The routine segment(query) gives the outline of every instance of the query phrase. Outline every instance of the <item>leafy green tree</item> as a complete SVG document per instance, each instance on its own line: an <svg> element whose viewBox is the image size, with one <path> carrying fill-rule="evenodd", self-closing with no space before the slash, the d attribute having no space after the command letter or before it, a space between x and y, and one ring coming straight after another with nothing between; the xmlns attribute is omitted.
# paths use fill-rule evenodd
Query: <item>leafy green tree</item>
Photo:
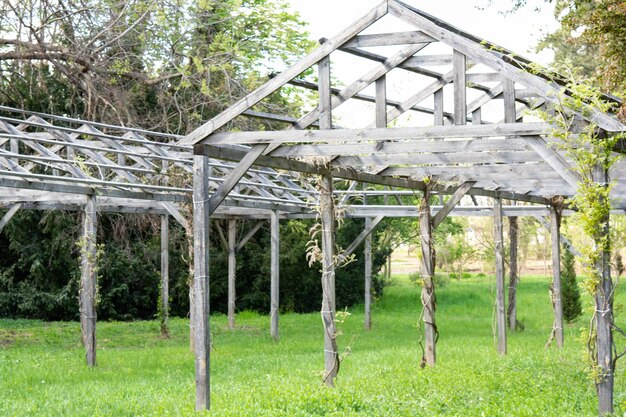
<svg viewBox="0 0 626 417"><path fill-rule="evenodd" d="M574 255L564 246L562 248L562 270L561 274L562 292L563 314L564 319L568 322L572 322L582 314L582 305L580 291L576 278L575 261Z"/></svg>

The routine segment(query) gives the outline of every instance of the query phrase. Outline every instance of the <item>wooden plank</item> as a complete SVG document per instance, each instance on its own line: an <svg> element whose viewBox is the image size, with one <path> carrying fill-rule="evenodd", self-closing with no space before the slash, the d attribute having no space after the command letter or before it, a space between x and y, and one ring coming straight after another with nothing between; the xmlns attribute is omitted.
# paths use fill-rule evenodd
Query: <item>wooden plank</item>
<svg viewBox="0 0 626 417"><path fill-rule="evenodd" d="M437 329L435 317L436 309L436 301L434 277L435 269L435 258L434 243L432 233L432 222L429 202L431 194L429 189L426 189L420 203L419 210L420 243L422 255L422 261L421 265L423 282L421 294L421 300L423 308L424 338L424 355L422 359L422 364L433 367L436 361L436 353Z"/></svg>
<svg viewBox="0 0 626 417"><path fill-rule="evenodd" d="M386 77L385 75L376 80L375 88L376 90L376 128L387 128L387 96Z"/></svg>
<svg viewBox="0 0 626 417"><path fill-rule="evenodd" d="M335 160L337 166L355 166L364 167L375 166L436 165L452 166L462 164L465 166L472 165L501 164L512 164L533 163L541 162L543 166L543 160L534 151L515 151L511 152L505 151L501 152L488 151L484 152L417 153L387 154L383 153L379 155L375 154L366 156L343 156L336 159ZM422 149L428 151L427 146ZM530 167L536 164L529 164Z"/></svg>
<svg viewBox="0 0 626 417"><path fill-rule="evenodd" d="M368 47L383 46L396 45L431 42L436 41L435 39L419 31L410 31L408 32L382 33L378 34L357 35L343 46L349 48Z"/></svg>
<svg viewBox="0 0 626 417"><path fill-rule="evenodd" d="M210 410L210 335L209 314L210 310L209 301L209 174L209 162L208 157L201 155L195 155L194 159L193 196L193 203L194 259L193 300L195 306L191 319L194 338L195 353L196 411Z"/></svg>
<svg viewBox="0 0 626 417"><path fill-rule="evenodd" d="M536 92L538 96L542 97L550 102L557 103L559 99L560 87L554 86L544 79L532 74L509 63L503 58L508 55L494 50L486 49L480 43L465 36L459 31L455 32L448 27L443 26L424 16L422 12L398 0L389 0L388 7L389 13L414 26L425 33L461 52L473 61L485 65L527 88ZM610 131L622 131L625 127L614 118L595 109L588 108L591 114L590 119L603 129Z"/></svg>
<svg viewBox="0 0 626 417"><path fill-rule="evenodd" d="M278 143L346 142L404 140L447 138L488 137L542 135L549 134L553 129L550 124L539 122L530 123L506 123L460 126L407 127L388 129L384 128L364 129L305 130L262 131L254 132L223 132L212 134L208 140L211 145L244 144L248 145Z"/></svg>
<svg viewBox="0 0 626 417"><path fill-rule="evenodd" d="M550 219L550 225L552 253L552 273L553 277L552 288L552 300L554 315L554 320L553 329L557 347L562 349L564 341L563 320L563 309L562 294L561 273L560 264L561 260L560 253L560 232L561 214L553 205L550 209L551 214Z"/></svg>
<svg viewBox="0 0 626 417"><path fill-rule="evenodd" d="M324 331L324 347L325 369L323 381L325 385L333 387L339 368L339 356L336 338L337 334L335 320L335 314L336 310L335 301L335 213L332 193L333 189L333 180L331 176L325 174L321 179L320 202L322 233L322 303L321 314Z"/></svg>
<svg viewBox="0 0 626 417"><path fill-rule="evenodd" d="M1 232L11 219L17 212L22 206L22 203L15 203L17 204L12 204L8 211L5 214L0 221L0 232Z"/></svg>
<svg viewBox="0 0 626 417"><path fill-rule="evenodd" d="M387 1L380 4L335 37L327 41L293 66L283 72L232 105L227 109L180 140L180 144L196 144L218 129L262 100L313 65L370 25L375 22L387 13Z"/></svg>
<svg viewBox="0 0 626 417"><path fill-rule="evenodd" d="M237 224L237 220L228 220L228 239L227 243L228 257L228 300L227 319L228 327L232 330L235 326L235 310L236 288L236 244Z"/></svg>
<svg viewBox="0 0 626 417"><path fill-rule="evenodd" d="M444 126L444 107L443 98L444 100L443 91L443 87L434 92L433 98L434 102L433 104L434 114L434 126Z"/></svg>
<svg viewBox="0 0 626 417"><path fill-rule="evenodd" d="M330 76L331 78L330 67L331 63L329 57L324 57L318 64L318 77L319 83L318 88L319 100L318 109L320 129L332 129L332 104L331 83Z"/></svg>
<svg viewBox="0 0 626 417"><path fill-rule="evenodd" d="M436 229L438 226L460 201L467 193L472 187L475 183L473 182L466 182L458 187L446 204L432 217L432 229Z"/></svg>
<svg viewBox="0 0 626 417"><path fill-rule="evenodd" d="M212 214L237 184L260 155L267 149L267 145L258 145L252 147L248 153L243 157L235 169L233 169L227 178L223 181L221 185L213 194L210 198L208 215Z"/></svg>
<svg viewBox="0 0 626 417"><path fill-rule="evenodd" d="M367 236L371 235L371 234L374 229L385 217L380 215L375 218L369 221L369 227L364 228L364 229L353 241L338 257L337 264L342 264L360 245L365 240Z"/></svg>
<svg viewBox="0 0 626 417"><path fill-rule="evenodd" d="M364 291L364 330L371 330L372 324L371 303L372 305L372 238L371 233L366 236L364 246ZM366 216L365 221L365 229L373 229L371 225L372 219ZM363 204L367 204L367 196L363 196Z"/></svg>
<svg viewBox="0 0 626 417"><path fill-rule="evenodd" d="M407 66L413 66L417 67L428 66L442 66L451 65L453 61L452 55L448 54L442 54L440 55L417 55L407 60L404 65Z"/></svg>
<svg viewBox="0 0 626 417"><path fill-rule="evenodd" d="M465 125L466 123L467 110L466 93L466 71L467 67L466 56L462 53L454 49L453 58L453 75L454 97L454 125Z"/></svg>
<svg viewBox="0 0 626 417"><path fill-rule="evenodd" d="M496 280L496 314L497 344L497 350L500 355L505 355L507 352L506 328L505 289L505 275L504 254L503 233L502 210L502 200L499 198L494 198L494 236Z"/></svg>
<svg viewBox="0 0 626 417"><path fill-rule="evenodd" d="M160 250L161 276L160 295L161 299L160 304L160 328L161 336L169 337L169 215L161 215L160 218L161 222L160 229Z"/></svg>
<svg viewBox="0 0 626 417"><path fill-rule="evenodd" d="M279 299L280 277L280 230L279 215L277 211L271 211L270 216L271 242L271 264L270 319L270 333L273 340L275 341L279 341Z"/></svg>
<svg viewBox="0 0 626 417"><path fill-rule="evenodd" d="M515 99L515 94L514 81L506 77L502 77L503 94L502 92L504 111L504 121L507 123L515 123L517 119Z"/></svg>
<svg viewBox="0 0 626 417"><path fill-rule="evenodd" d="M240 251L251 238L260 230L264 223L259 221L255 224L241 240L237 243L236 247L236 251Z"/></svg>
<svg viewBox="0 0 626 417"><path fill-rule="evenodd" d="M581 181L580 175L574 171L570 163L554 149L550 147L542 137L536 136L526 137L525 140L532 149L570 185L575 189L577 189L578 185Z"/></svg>
<svg viewBox="0 0 626 417"><path fill-rule="evenodd" d="M80 302L80 315L82 339L86 352L86 365L93 368L96 364L96 327L97 315L96 310L97 264L96 232L97 228L96 205L96 199L95 195L91 195L88 199L83 214L83 220L82 235L80 244L81 256L81 279L80 294L79 298Z"/></svg>
<svg viewBox="0 0 626 417"><path fill-rule="evenodd" d="M518 244L519 228L518 217L508 217L509 223L509 277L508 300L507 314L508 326L511 331L515 331L517 326L517 287L519 279L518 274ZM506 211L503 207L503 215L506 215Z"/></svg>

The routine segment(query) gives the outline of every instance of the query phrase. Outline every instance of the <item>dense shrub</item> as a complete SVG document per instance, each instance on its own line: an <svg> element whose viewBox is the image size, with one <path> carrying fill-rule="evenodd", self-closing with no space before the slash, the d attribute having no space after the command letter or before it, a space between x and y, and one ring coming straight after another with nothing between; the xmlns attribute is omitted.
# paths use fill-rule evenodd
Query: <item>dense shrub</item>
<svg viewBox="0 0 626 417"><path fill-rule="evenodd" d="M575 261L574 256L567 248L563 247L562 254L562 269L561 273L562 289L563 317L567 322L571 322L581 315L582 315L582 307L580 291L577 282L576 278Z"/></svg>

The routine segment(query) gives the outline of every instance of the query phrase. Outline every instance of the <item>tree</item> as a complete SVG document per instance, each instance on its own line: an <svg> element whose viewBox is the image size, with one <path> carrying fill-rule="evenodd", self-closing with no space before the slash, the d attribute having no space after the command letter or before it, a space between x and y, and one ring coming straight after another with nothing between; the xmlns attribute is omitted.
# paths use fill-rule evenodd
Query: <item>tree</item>
<svg viewBox="0 0 626 417"><path fill-rule="evenodd" d="M562 291L561 289L563 308L563 317L567 322L571 322L582 315L582 305L580 292L576 278L575 259L574 255L573 255L564 244L561 251L562 255L562 266L561 277Z"/></svg>

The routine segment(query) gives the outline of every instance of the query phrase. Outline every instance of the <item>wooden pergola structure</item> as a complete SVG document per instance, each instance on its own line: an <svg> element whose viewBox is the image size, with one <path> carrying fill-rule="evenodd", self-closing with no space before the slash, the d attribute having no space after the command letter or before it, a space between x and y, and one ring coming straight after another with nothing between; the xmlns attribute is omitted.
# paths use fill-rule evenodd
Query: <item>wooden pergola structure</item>
<svg viewBox="0 0 626 417"><path fill-rule="evenodd" d="M564 79L538 71L533 63L494 44L477 38L397 0L386 0L334 37L321 40L318 48L181 140L179 145L194 146L193 181L194 270L196 369L196 405L198 410L209 408L209 306L207 292L209 277L209 219L251 169L267 168L311 174L317 177L316 202L322 223L323 289L322 319L324 327L325 382L331 386L337 373L338 358L334 325L335 218L334 179L381 185L424 194L421 205L413 215L419 216L422 253L424 320L427 364L435 363L434 256L431 243L432 232L466 195L492 197L496 259L498 352L506 354L506 328L503 237L502 233L503 199L541 205L541 210L549 209L552 234L556 343L562 344L562 308L560 300L559 231L563 202L574 195L580 179L565 154L554 147L553 127L526 114L537 107L549 112L559 105L559 94L568 94ZM280 131L228 131L229 123L238 117L256 111L265 98L287 85L318 91L318 106ZM598 365L602 376L598 386L600 414L612 411L612 284L607 256L598 264L605 296L596 296L597 326ZM331 115L339 105L355 100L373 103L371 117L355 128L336 128ZM331 59L347 53L370 65L356 65L352 68L369 68L345 86L334 85L331 75ZM569 116L581 123L592 123L608 136L626 129L614 115L589 108L585 116L572 111ZM626 164L619 162L611 172L598 171L596 181L607 186L609 176L616 183L611 196L620 210L626 195ZM211 185L211 158L234 162L233 169L214 192ZM364 207L359 212L368 219L364 236L379 217L397 211L408 215L404 208ZM398 98L390 97L386 79L398 75L412 80ZM451 195L436 213L430 205L430 195ZM309 69L317 69L316 83L300 78ZM618 99L606 95L604 99L620 104ZM287 211L281 206L276 208L281 216Z"/></svg>

